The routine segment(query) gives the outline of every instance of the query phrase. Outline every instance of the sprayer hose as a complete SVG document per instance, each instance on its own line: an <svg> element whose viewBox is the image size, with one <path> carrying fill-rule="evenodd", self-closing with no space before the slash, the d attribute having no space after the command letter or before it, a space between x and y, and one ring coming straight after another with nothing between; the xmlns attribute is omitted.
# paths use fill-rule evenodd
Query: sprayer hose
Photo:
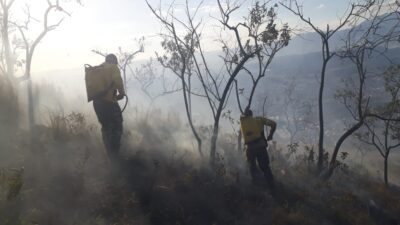
<svg viewBox="0 0 400 225"><path fill-rule="evenodd" d="M126 99L125 104L122 110L120 111L123 112L124 112L128 104L129 99L127 95L125 94Z"/></svg>

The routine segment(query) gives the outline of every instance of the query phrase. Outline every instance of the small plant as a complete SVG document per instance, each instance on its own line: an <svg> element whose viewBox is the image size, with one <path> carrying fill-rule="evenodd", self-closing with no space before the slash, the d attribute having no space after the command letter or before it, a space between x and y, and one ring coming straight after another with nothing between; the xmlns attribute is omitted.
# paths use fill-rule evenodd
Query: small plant
<svg viewBox="0 0 400 225"><path fill-rule="evenodd" d="M293 143L292 143L288 145L287 146L288 150L287 157L289 160L291 156L296 154L298 150L299 146L300 145L296 142L295 142Z"/></svg>
<svg viewBox="0 0 400 225"><path fill-rule="evenodd" d="M348 157L349 153L347 152L341 152L340 157L343 161L344 160Z"/></svg>
<svg viewBox="0 0 400 225"><path fill-rule="evenodd" d="M20 198L19 198L23 184L24 168L18 169L0 169L0 224L9 225L19 225L25 223L21 219L21 211Z"/></svg>
<svg viewBox="0 0 400 225"><path fill-rule="evenodd" d="M306 154L306 158L308 165L314 165L315 163L315 153L314 146L305 146L304 149L305 147Z"/></svg>
<svg viewBox="0 0 400 225"><path fill-rule="evenodd" d="M217 176L221 178L226 177L224 176L228 173L227 172L224 162L224 158L221 154L217 153L216 155L216 159L214 167L214 170Z"/></svg>
<svg viewBox="0 0 400 225"><path fill-rule="evenodd" d="M49 127L51 131L52 137L56 140L60 140L66 137L68 128L67 127L67 117L62 113L59 114L55 113L49 113Z"/></svg>
<svg viewBox="0 0 400 225"><path fill-rule="evenodd" d="M0 201L8 200L7 201L14 199L19 196L23 183L24 168L19 168L21 169L0 169L0 192L1 190Z"/></svg>
<svg viewBox="0 0 400 225"><path fill-rule="evenodd" d="M72 112L70 114L66 115L63 113L49 112L49 122L48 126L50 130L51 136L55 139L53 140L64 141L68 140L74 136L80 136L84 134L87 130L92 130L92 127L87 125L85 117L82 113Z"/></svg>
<svg viewBox="0 0 400 225"><path fill-rule="evenodd" d="M324 150L323 159L323 165L326 166L329 164L329 159L330 157L329 152L325 151Z"/></svg>

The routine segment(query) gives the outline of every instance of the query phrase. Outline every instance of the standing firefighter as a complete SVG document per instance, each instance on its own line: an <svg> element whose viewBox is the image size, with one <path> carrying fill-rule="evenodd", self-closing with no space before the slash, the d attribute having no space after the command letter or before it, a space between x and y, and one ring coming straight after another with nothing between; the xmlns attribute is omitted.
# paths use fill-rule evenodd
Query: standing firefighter
<svg viewBox="0 0 400 225"><path fill-rule="evenodd" d="M88 98L89 102L93 100L93 105L98 119L102 127L101 129L102 133L103 142L106 148L109 158L113 160L117 158L120 147L120 142L123 129L122 123L123 121L121 109L117 101L124 98L125 92L121 75L118 65L117 57L113 54L110 54L105 57L105 62L98 66L85 68L86 76L86 83Z"/></svg>
<svg viewBox="0 0 400 225"><path fill-rule="evenodd" d="M243 114L240 119L241 125L241 131L243 135L246 147L246 151L247 161L249 165L250 172L253 182L257 182L257 166L256 161L257 159L258 166L264 174L264 176L268 184L271 193L274 193L274 180L269 164L269 158L267 150L267 141L273 140L273 135L276 129L276 122L266 118L262 117L254 117L252 112L248 107ZM269 126L271 129L267 139L265 139L264 132L264 126Z"/></svg>

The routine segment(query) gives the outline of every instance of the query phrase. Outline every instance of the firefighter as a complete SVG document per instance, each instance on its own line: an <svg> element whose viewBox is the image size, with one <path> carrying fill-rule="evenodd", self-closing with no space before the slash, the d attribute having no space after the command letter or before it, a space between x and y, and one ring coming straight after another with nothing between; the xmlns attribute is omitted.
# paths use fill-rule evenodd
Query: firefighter
<svg viewBox="0 0 400 225"><path fill-rule="evenodd" d="M247 107L244 112L240 119L241 125L241 129L246 147L245 150L248 164L253 183L257 183L257 171L258 173L257 162L259 168L263 173L266 180L269 188L272 194L274 194L274 180L269 164L269 158L267 150L268 143L267 142L273 139L273 136L276 129L276 122L267 118L261 117L253 117L253 113L251 109ZM269 126L271 129L267 138L265 140L264 131L264 126Z"/></svg>
<svg viewBox="0 0 400 225"><path fill-rule="evenodd" d="M123 130L123 119L121 109L117 101L124 98L125 92L123 83L118 65L117 57L113 54L110 54L105 57L105 62L101 64L96 75L97 83L102 84L107 84L107 88L103 91L101 95L93 99L93 106L98 119L102 127L101 129L102 133L103 142L106 148L109 157L112 161L117 158L120 147L120 143Z"/></svg>

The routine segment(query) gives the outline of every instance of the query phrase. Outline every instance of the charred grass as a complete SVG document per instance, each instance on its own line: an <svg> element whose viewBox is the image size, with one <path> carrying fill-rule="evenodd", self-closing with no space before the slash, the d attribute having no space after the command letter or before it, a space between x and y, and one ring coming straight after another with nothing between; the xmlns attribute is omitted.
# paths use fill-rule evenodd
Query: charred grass
<svg viewBox="0 0 400 225"><path fill-rule="evenodd" d="M60 113L52 113L49 117L48 123L37 127L34 133L34 141L30 143L28 132L21 129L9 129L3 126L1 131L0 188L0 224L9 225L67 225L74 224L81 225L180 224L219 225L259 224L290 225L336 224L341 225L400 224L400 193L397 187L385 188L382 183L360 168L356 169L343 162L330 181L324 182L315 175L313 163L309 151L305 151L294 160L283 154L286 149L270 148L271 165L276 181L276 196L272 197L266 187L253 185L250 181L246 169L238 165L245 160L243 152L238 152L236 147L226 135L222 135L217 163L212 167L196 153L185 149L179 145L179 133L186 128L173 117L175 127L171 128L171 118L162 117L156 121L151 122L144 118L137 118L132 123L134 129L125 128L124 144L120 159L114 162L108 160L101 142L99 128L87 122L84 115L77 113L64 114ZM11 124L10 114L5 114L1 117Z"/></svg>

